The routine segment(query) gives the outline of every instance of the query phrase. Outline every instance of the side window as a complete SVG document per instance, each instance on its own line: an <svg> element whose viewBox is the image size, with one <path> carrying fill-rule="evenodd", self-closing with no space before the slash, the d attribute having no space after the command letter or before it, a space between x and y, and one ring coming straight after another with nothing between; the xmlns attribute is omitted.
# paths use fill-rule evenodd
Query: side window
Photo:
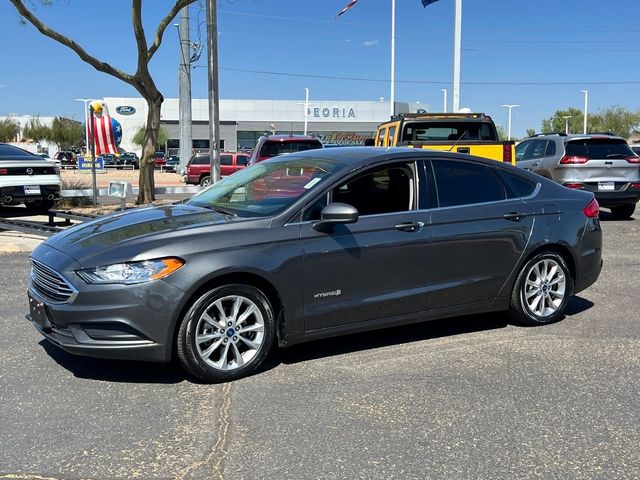
<svg viewBox="0 0 640 480"><path fill-rule="evenodd" d="M237 166L238 165L245 166L248 164L249 158L248 156L242 155L238 155L236 159Z"/></svg>
<svg viewBox="0 0 640 480"><path fill-rule="evenodd" d="M548 142L545 140L537 140L532 142L532 144L527 153L526 158L529 159L536 159L544 157Z"/></svg>
<svg viewBox="0 0 640 480"><path fill-rule="evenodd" d="M232 155L221 155L220 158L220 165L232 165Z"/></svg>
<svg viewBox="0 0 640 480"><path fill-rule="evenodd" d="M329 193L327 193L310 206L305 209L302 216L302 221L308 221L319 220L321 216L321 212L324 207L328 204L329 200Z"/></svg>
<svg viewBox="0 0 640 480"><path fill-rule="evenodd" d="M210 159L208 155L196 155L198 156L194 157L191 163L194 165L206 165L210 163Z"/></svg>
<svg viewBox="0 0 640 480"><path fill-rule="evenodd" d="M537 184L522 177L505 171L500 169L496 169L496 172L508 187L508 191L507 193L509 198L523 197L527 197L533 193Z"/></svg>
<svg viewBox="0 0 640 480"><path fill-rule="evenodd" d="M407 164L399 165L389 166L365 173L336 188L332 191L332 201L349 204L355 207L362 216L413 210L415 202L415 194L413 169Z"/></svg>
<svg viewBox="0 0 640 480"><path fill-rule="evenodd" d="M548 142L545 154L546 157L550 157L555 155L556 151L556 146L554 141L552 140Z"/></svg>
<svg viewBox="0 0 640 480"><path fill-rule="evenodd" d="M516 146L516 163L525 159L525 153L527 149L531 142L529 141L525 141L520 143Z"/></svg>
<svg viewBox="0 0 640 480"><path fill-rule="evenodd" d="M393 146L396 144L395 139L396 131L397 127L395 126L393 126L389 128L388 139L387 145L389 146Z"/></svg>
<svg viewBox="0 0 640 480"><path fill-rule="evenodd" d="M439 203L439 207L446 207L482 203L504 200L507 198L505 189L491 169L483 165L447 160L436 160L432 162L434 171Z"/></svg>
<svg viewBox="0 0 640 480"><path fill-rule="evenodd" d="M387 128L384 128L379 130L379 133L377 141L377 146L384 146L385 144L385 138L387 134Z"/></svg>

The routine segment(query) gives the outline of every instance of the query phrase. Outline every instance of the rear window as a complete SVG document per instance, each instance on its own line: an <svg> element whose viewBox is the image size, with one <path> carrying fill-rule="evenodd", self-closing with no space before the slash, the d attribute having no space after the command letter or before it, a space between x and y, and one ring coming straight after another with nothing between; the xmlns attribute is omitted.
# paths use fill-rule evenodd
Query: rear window
<svg viewBox="0 0 640 480"><path fill-rule="evenodd" d="M195 155L190 159L189 164L192 165L209 165L210 163L210 159L209 155Z"/></svg>
<svg viewBox="0 0 640 480"><path fill-rule="evenodd" d="M419 122L411 123L405 126L402 138L403 141L434 141L479 140L498 141L497 136L493 127L490 123L484 122L480 122L470 123L445 121L447 122Z"/></svg>
<svg viewBox="0 0 640 480"><path fill-rule="evenodd" d="M32 153L12 145L4 144L0 144L0 159L5 160L42 160L42 158Z"/></svg>
<svg viewBox="0 0 640 480"><path fill-rule="evenodd" d="M581 139L570 141L566 143L566 154L569 156L576 156L585 157L593 159L601 159L632 156L633 152L626 142L621 139Z"/></svg>
<svg viewBox="0 0 640 480"><path fill-rule="evenodd" d="M322 148L322 144L318 141L304 141L288 142L268 141L261 147L260 156L267 157L274 157L279 155L303 151Z"/></svg>

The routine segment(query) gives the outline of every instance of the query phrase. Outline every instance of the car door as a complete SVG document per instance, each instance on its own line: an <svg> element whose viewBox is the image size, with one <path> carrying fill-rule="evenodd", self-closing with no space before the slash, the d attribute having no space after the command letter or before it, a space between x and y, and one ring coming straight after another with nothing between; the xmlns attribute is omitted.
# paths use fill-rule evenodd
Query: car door
<svg viewBox="0 0 640 480"><path fill-rule="evenodd" d="M303 291L307 331L367 321L424 310L428 309L428 287L425 281L430 262L428 250L430 235L428 227L429 213L419 208L422 203L420 185L425 185L423 163L411 161L375 167L353 177L332 189L307 208L303 215L300 234L303 257ZM358 208L360 216L356 223L336 225L329 231L318 232L313 228L314 220L318 219L321 208L329 202L347 203Z"/></svg>
<svg viewBox="0 0 640 480"><path fill-rule="evenodd" d="M533 218L531 210L524 201L509 194L509 188L497 175L494 168L484 164L460 160L433 159L426 171L436 186L438 207L431 210L431 264L429 281L435 291L429 306L434 309L490 300L496 297L520 259L530 237L533 225Z"/></svg>

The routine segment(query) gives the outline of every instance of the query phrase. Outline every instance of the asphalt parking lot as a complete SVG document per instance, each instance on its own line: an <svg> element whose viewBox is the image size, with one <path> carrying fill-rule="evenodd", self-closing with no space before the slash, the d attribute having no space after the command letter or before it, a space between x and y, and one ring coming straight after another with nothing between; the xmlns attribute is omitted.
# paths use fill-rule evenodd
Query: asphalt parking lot
<svg viewBox="0 0 640 480"><path fill-rule="evenodd" d="M224 385L201 385L186 377L177 367L72 357L47 343L25 319L28 253L0 254L3 278L0 299L0 479L231 479L474 479L487 478L640 479L640 326L637 309L640 292L640 213L631 221L614 221L603 212L605 269L597 283L572 300L565 320L547 327L525 328L509 325L503 314L469 316L316 342L273 353L264 369L252 377Z"/></svg>

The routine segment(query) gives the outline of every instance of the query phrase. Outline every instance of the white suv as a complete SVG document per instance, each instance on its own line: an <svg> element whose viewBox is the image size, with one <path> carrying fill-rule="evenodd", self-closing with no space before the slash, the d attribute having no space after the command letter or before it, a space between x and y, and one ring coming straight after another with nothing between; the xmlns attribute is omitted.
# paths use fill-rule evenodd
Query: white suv
<svg viewBox="0 0 640 480"><path fill-rule="evenodd" d="M39 156L9 144L0 143L0 205L16 205L23 202L29 210L37 212L47 212L60 197L61 185L62 184L59 169L52 161L48 161Z"/></svg>

